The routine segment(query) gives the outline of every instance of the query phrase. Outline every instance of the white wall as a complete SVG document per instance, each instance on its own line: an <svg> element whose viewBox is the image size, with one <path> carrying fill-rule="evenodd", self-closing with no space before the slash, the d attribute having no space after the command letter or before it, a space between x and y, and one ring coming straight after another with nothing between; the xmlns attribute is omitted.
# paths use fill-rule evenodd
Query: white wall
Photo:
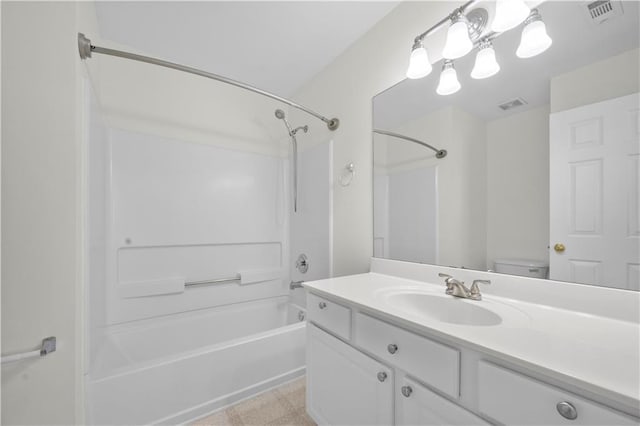
<svg viewBox="0 0 640 426"><path fill-rule="evenodd" d="M493 269L493 261L498 258L529 259L548 262L549 216L549 106L544 106L487 123L487 266Z"/></svg>
<svg viewBox="0 0 640 426"><path fill-rule="evenodd" d="M371 132L373 96L404 78L413 38L437 22L462 2L403 2L312 80L296 93L295 99L327 115L340 117L341 127L332 134L334 142L334 177L339 175L346 163L354 162L357 172L356 177L348 188L334 185L334 275L344 275L367 271L372 253L372 139ZM323 125L314 122L310 131L322 134ZM430 39L427 44L432 47L441 42L440 34Z"/></svg>
<svg viewBox="0 0 640 426"><path fill-rule="evenodd" d="M2 353L13 353L36 348L43 337L57 336L58 350L45 358L2 366L2 424L74 424L82 422L82 355L83 299L80 256L82 248L80 195L82 186L80 167L82 153L80 120L82 100L81 70L76 38L78 21L89 27L95 24L90 17L91 5L68 2L2 2L2 319Z"/></svg>
<svg viewBox="0 0 640 426"><path fill-rule="evenodd" d="M445 233L451 236L448 247L441 246L440 265L457 266L472 269L484 269L485 263L483 254L486 242L486 127L483 121L459 108L452 108L452 143L447 158L452 157L446 170L447 175L439 174L439 181L445 184L439 186L440 208L440 217L449 219L448 223L440 225L440 236ZM455 182L450 189L446 183Z"/></svg>
<svg viewBox="0 0 640 426"><path fill-rule="evenodd" d="M390 258L389 251L389 176L385 173L379 172L376 166L374 166L373 187L373 214L374 218L373 241L374 245L373 250L373 257Z"/></svg>
<svg viewBox="0 0 640 426"><path fill-rule="evenodd" d="M589 65L552 78L551 83L550 112L557 112L630 94L640 91L640 49L633 49L616 56Z"/></svg>

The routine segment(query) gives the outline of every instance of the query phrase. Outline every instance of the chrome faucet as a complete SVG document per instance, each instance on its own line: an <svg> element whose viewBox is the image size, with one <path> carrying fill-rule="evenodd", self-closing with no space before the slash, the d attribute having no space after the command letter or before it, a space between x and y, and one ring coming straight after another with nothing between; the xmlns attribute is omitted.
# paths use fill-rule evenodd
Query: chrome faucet
<svg viewBox="0 0 640 426"><path fill-rule="evenodd" d="M451 295L455 297L465 298L473 300L481 300L482 298L478 285L479 283L486 284L491 284L490 280L474 280L472 284L471 288L467 288L462 281L457 280L450 275L442 273L439 273L438 275L445 278L445 284L447 285L446 294Z"/></svg>

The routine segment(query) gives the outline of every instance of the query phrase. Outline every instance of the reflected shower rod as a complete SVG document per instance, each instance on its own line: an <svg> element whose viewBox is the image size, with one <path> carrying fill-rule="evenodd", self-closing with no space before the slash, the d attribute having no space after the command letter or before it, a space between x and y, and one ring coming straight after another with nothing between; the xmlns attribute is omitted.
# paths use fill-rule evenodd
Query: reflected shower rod
<svg viewBox="0 0 640 426"><path fill-rule="evenodd" d="M398 138L412 142L426 147L436 152L436 158L440 159L446 157L447 151L443 149L438 149L426 143L414 138L397 133L377 129L373 129L373 133L376 133L393 137Z"/></svg>
<svg viewBox="0 0 640 426"><path fill-rule="evenodd" d="M305 112L317 118L326 123L329 130L336 130L339 126L339 119L335 118L329 119L299 104L287 99L241 82L222 76L204 71L191 67L133 53L91 45L91 40L81 33L78 33L78 46L80 58L84 60L91 57L93 53L103 54L128 59L160 66L181 71L215 80L248 90L273 99Z"/></svg>

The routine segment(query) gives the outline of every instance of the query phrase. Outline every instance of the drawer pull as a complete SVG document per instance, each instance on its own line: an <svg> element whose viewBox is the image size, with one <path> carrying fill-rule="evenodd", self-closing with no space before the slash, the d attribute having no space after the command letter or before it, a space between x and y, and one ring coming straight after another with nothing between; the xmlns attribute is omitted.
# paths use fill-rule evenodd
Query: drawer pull
<svg viewBox="0 0 640 426"><path fill-rule="evenodd" d="M562 401L564 402L559 402L556 406L558 413L563 417L569 420L575 420L578 416L576 408L570 403L566 401Z"/></svg>
<svg viewBox="0 0 640 426"><path fill-rule="evenodd" d="M318 302L320 303L318 305L320 309L325 309L327 306L328 305L324 302Z"/></svg>
<svg viewBox="0 0 640 426"><path fill-rule="evenodd" d="M404 386L401 388L401 392L403 396L409 398L413 391L411 387L409 386Z"/></svg>
<svg viewBox="0 0 640 426"><path fill-rule="evenodd" d="M386 372L378 372L377 377L380 382L384 382L387 378L387 376Z"/></svg>
<svg viewBox="0 0 640 426"><path fill-rule="evenodd" d="M388 352L391 354L395 354L397 352L398 348L399 347L395 344L389 344L387 347Z"/></svg>

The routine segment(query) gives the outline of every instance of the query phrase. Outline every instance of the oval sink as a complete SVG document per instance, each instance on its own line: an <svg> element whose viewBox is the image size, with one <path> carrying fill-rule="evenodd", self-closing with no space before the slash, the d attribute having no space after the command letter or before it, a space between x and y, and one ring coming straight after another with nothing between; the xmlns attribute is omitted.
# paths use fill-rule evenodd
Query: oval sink
<svg viewBox="0 0 640 426"><path fill-rule="evenodd" d="M443 296L431 294L417 293L397 293L387 295L387 299L388 303L409 313L416 315L426 316L436 320L448 323L470 326L494 326L502 323L502 318L494 312L479 305L480 302L466 300L449 296Z"/></svg>

